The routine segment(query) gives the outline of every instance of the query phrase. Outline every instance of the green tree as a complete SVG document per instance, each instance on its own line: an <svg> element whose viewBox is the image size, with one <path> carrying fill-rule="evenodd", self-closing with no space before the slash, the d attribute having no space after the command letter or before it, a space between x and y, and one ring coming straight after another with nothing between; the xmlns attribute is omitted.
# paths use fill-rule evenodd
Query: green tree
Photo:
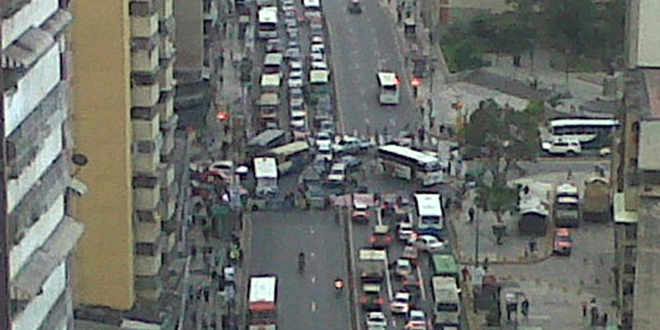
<svg viewBox="0 0 660 330"><path fill-rule="evenodd" d="M546 34L557 48L561 49L568 50L573 54L581 54L596 40L595 28L597 21L597 8L592 0L544 0L542 5L545 22L545 30Z"/></svg>
<svg viewBox="0 0 660 330"><path fill-rule="evenodd" d="M514 211L517 205L517 189L507 186L506 183L496 181L489 185L480 185L476 191L475 204L476 206L485 211L492 211L495 215L498 223L503 223L502 218L505 213Z"/></svg>
<svg viewBox="0 0 660 330"><path fill-rule="evenodd" d="M538 129L538 120L528 111L516 111L508 106L502 107L493 100L481 101L479 108L472 113L463 131L463 139L466 149L472 151L485 158L495 178L494 182L505 182L510 166L522 160L533 160L538 156L540 140Z"/></svg>

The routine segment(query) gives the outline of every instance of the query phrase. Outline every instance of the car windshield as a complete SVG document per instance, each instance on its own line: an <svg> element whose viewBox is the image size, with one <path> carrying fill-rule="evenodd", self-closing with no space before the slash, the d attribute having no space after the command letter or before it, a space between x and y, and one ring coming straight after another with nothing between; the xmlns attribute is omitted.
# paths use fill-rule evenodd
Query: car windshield
<svg viewBox="0 0 660 330"><path fill-rule="evenodd" d="M572 239L568 236L557 236L557 241L564 242L572 242Z"/></svg>
<svg viewBox="0 0 660 330"><path fill-rule="evenodd" d="M457 312L459 309L457 304L449 303L436 303L436 311L441 312Z"/></svg>

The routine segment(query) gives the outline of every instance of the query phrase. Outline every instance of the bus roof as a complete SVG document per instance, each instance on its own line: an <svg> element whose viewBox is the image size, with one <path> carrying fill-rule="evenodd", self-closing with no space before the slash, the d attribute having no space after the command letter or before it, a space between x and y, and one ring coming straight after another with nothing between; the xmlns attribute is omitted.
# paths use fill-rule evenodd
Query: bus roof
<svg viewBox="0 0 660 330"><path fill-rule="evenodd" d="M387 86L398 85L398 80L395 73L389 72L378 72L377 77L378 75L379 84L382 86Z"/></svg>
<svg viewBox="0 0 660 330"><path fill-rule="evenodd" d="M420 193L414 195L417 202L418 211L420 215L433 215L442 216L442 212L440 198L440 194L424 194Z"/></svg>
<svg viewBox="0 0 660 330"><path fill-rule="evenodd" d="M249 289L249 309L253 311L261 311L275 308L277 278L274 276L254 276L250 278Z"/></svg>
<svg viewBox="0 0 660 330"><path fill-rule="evenodd" d="M458 264L457 264L456 260L453 255L449 254L432 254L432 263L434 274L437 275L458 274L459 270Z"/></svg>
<svg viewBox="0 0 660 330"><path fill-rule="evenodd" d="M458 288L455 279L451 277L443 276L433 276L432 279L432 285L434 296L435 302L441 301L445 302L458 300Z"/></svg>
<svg viewBox="0 0 660 330"><path fill-rule="evenodd" d="M261 82L261 86L265 86L278 87L280 86L280 75L279 73L276 73L272 74L263 74L262 77Z"/></svg>
<svg viewBox="0 0 660 330"><path fill-rule="evenodd" d="M265 55L264 60L264 65L280 65L283 61L283 54L279 53L269 53Z"/></svg>
<svg viewBox="0 0 660 330"><path fill-rule="evenodd" d="M248 146L259 146L263 147L267 145L271 141L280 137L281 136L286 134L286 131L278 129L267 129L251 139L248 143Z"/></svg>
<svg viewBox="0 0 660 330"><path fill-rule="evenodd" d="M277 7L271 6L267 7L265 7L260 9L258 12L258 21L261 23L277 23Z"/></svg>
<svg viewBox="0 0 660 330"><path fill-rule="evenodd" d="M556 119L550 121L550 126L554 128L554 127L577 126L615 126L619 125L619 121L615 119L606 119L604 118L598 119L578 118L572 119L567 118L565 119Z"/></svg>
<svg viewBox="0 0 660 330"><path fill-rule="evenodd" d="M276 159L271 157L257 157L253 159L254 165L254 170L256 179L267 178L271 178L276 179L278 176L277 168Z"/></svg>
<svg viewBox="0 0 660 330"><path fill-rule="evenodd" d="M420 163L429 163L438 161L437 157L428 154L423 152L418 151L405 147L397 145L391 144L393 145L387 145L379 147L379 152L380 150L391 153L404 157L410 158L415 160Z"/></svg>
<svg viewBox="0 0 660 330"><path fill-rule="evenodd" d="M303 2L303 6L306 8L316 8L320 7L320 0L304 0Z"/></svg>
<svg viewBox="0 0 660 330"><path fill-rule="evenodd" d="M287 155L292 154L309 149L309 146L307 142L303 141L298 141L291 143L271 149L268 154L283 155Z"/></svg>
<svg viewBox="0 0 660 330"><path fill-rule="evenodd" d="M327 83L329 79L329 71L327 70L311 70L309 74L310 76L310 83L314 84L315 83Z"/></svg>
<svg viewBox="0 0 660 330"><path fill-rule="evenodd" d="M280 105L279 95L276 93L265 93L263 94L262 94L257 102L257 105L262 106L276 106Z"/></svg>

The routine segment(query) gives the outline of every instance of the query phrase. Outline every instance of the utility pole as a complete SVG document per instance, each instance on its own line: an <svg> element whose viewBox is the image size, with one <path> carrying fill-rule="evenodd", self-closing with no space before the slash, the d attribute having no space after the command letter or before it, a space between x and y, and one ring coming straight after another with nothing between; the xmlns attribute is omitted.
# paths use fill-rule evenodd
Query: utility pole
<svg viewBox="0 0 660 330"><path fill-rule="evenodd" d="M9 261L10 241L14 241L9 236L8 213L6 187L7 187L7 174L6 172L7 166L5 132L5 115L3 99L0 96L0 241L2 245L0 248L0 323L0 329L11 329L11 315L10 304L9 283L10 266ZM0 90L4 90L4 68L0 68ZM0 0L0 8L5 8L5 0ZM0 45L2 40L2 31L0 27Z"/></svg>
<svg viewBox="0 0 660 330"><path fill-rule="evenodd" d="M478 208L475 208L475 218L474 220L476 228L475 233L475 267L479 267L479 227Z"/></svg>

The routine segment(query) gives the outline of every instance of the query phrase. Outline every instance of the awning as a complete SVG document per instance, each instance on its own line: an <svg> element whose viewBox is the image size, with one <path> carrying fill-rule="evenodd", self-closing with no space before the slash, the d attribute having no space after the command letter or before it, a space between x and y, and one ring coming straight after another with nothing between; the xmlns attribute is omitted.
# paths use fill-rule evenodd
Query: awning
<svg viewBox="0 0 660 330"><path fill-rule="evenodd" d="M22 36L7 47L2 57L2 67L8 69L23 69L28 68L37 61L37 59L49 49L54 43L54 38L48 33L40 29L32 27L25 32Z"/></svg>
<svg viewBox="0 0 660 330"><path fill-rule="evenodd" d="M72 19L72 14L65 10L60 9L54 14L45 22L41 25L41 29L49 33L54 36L58 34L63 30L71 23Z"/></svg>
<svg viewBox="0 0 660 330"><path fill-rule="evenodd" d="M68 185L68 188L74 191L79 195L83 195L87 193L88 191L88 187L81 181L74 177L72 177Z"/></svg>
<svg viewBox="0 0 660 330"><path fill-rule="evenodd" d="M48 239L41 248L34 252L28 261L10 282L11 299L29 300L39 293L43 284L55 268L66 258L76 245L83 232L83 225L69 217L65 217L54 232Z"/></svg>

